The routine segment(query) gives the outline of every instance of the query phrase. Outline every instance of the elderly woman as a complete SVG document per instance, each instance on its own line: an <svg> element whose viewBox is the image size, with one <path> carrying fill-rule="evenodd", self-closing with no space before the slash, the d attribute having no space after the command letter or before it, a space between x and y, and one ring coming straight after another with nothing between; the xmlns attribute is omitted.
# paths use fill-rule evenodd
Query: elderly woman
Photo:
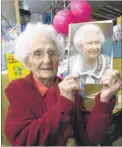
<svg viewBox="0 0 122 147"><path fill-rule="evenodd" d="M105 39L104 35L101 29L98 25L94 24L87 24L80 27L75 34L74 37L73 41L75 48L80 54L74 56L70 58L70 62L69 65L70 65L69 69L69 73L72 74L76 73L80 75L81 81L88 84L88 83L92 84L96 83L94 84L100 83L100 80L102 76L105 72L106 70L111 68L111 58L108 56L101 54L102 46L103 42L104 44Z"/></svg>
<svg viewBox="0 0 122 147"><path fill-rule="evenodd" d="M112 111L114 107L116 99L114 95L120 86L121 81L120 80L118 71L110 71L106 73L103 77L101 82L102 86L101 92L96 96L96 104L91 113L85 109L84 105L83 100L80 96L78 91L81 90L78 81L79 75L69 75L63 80L56 76L57 72L58 64L61 53L61 49L63 45L56 32L52 26L40 24L28 25L25 31L19 37L17 41L15 53L15 58L22 62L30 71L30 73L27 77L20 79L15 80L11 82L8 86L5 91L9 101L9 105L8 112L5 124L5 133L8 139L12 145L17 146L39 146L56 145L54 146L63 145L96 145L100 143L110 123Z"/></svg>

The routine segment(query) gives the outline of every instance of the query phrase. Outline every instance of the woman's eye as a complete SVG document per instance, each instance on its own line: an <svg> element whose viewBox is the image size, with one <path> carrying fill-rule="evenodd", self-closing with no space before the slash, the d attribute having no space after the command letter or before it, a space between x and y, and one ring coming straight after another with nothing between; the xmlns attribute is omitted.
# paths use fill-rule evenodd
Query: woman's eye
<svg viewBox="0 0 122 147"><path fill-rule="evenodd" d="M37 52L33 55L38 56L42 55L41 54L40 52Z"/></svg>
<svg viewBox="0 0 122 147"><path fill-rule="evenodd" d="M52 51L48 53L51 55L55 55L55 51Z"/></svg>
<svg viewBox="0 0 122 147"><path fill-rule="evenodd" d="M99 44L100 42L101 41L96 41L96 44Z"/></svg>
<svg viewBox="0 0 122 147"><path fill-rule="evenodd" d="M91 43L93 42L88 42L89 45L93 44Z"/></svg>
<svg viewBox="0 0 122 147"><path fill-rule="evenodd" d="M40 54L41 53L36 53L36 56L39 56Z"/></svg>
<svg viewBox="0 0 122 147"><path fill-rule="evenodd" d="M52 52L50 52L49 55L52 56L55 54Z"/></svg>

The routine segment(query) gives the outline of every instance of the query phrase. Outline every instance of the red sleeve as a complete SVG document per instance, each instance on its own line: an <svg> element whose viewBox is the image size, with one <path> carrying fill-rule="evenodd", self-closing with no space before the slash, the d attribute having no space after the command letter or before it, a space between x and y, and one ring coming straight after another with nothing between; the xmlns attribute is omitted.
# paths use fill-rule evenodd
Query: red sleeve
<svg viewBox="0 0 122 147"><path fill-rule="evenodd" d="M62 123L66 123L70 118L70 111L71 113L74 109L74 107L75 105L70 101L64 97L61 97L60 101L49 111L43 114L40 118L36 119L34 118L33 114L29 111L27 107L26 108L21 100L21 98L17 99L18 95L19 97L19 92L18 94L14 92L15 88L16 88L14 84L13 86L12 83L6 90L6 94L8 98L10 103L9 107L5 124L5 133L8 139L12 145L19 146L27 146L32 145L30 146L37 145L52 145L55 138L54 137L59 130ZM62 117L62 112L67 112L67 117Z"/></svg>
<svg viewBox="0 0 122 147"><path fill-rule="evenodd" d="M106 102L101 102L100 99L100 94L98 94L95 99L96 99L96 103L94 107L91 112L90 114L90 112L86 110L84 106L81 107L84 108L80 111L82 111L83 118L85 122L86 131L89 139L92 145L96 145L100 144L100 143L102 140L104 136L107 131L111 121L111 118L112 112L114 108L116 100L115 97L112 101ZM83 103L82 104L83 106Z"/></svg>

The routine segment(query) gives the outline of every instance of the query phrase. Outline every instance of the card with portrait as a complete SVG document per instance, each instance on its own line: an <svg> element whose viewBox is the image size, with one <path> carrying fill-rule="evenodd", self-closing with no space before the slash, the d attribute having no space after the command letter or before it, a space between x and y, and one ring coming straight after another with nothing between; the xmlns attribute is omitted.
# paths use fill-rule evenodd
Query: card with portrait
<svg viewBox="0 0 122 147"><path fill-rule="evenodd" d="M112 68L113 52L112 46L113 26L113 22L112 20L108 20L106 21L98 21L83 23L74 24L70 24L69 29L69 59L68 74L79 74L80 78L80 82L86 84L100 84L101 77L105 74L106 70L110 69Z"/></svg>

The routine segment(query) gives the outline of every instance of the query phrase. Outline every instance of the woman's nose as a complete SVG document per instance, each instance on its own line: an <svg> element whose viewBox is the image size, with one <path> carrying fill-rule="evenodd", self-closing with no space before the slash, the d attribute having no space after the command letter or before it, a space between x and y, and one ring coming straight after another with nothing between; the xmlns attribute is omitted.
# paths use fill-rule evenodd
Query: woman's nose
<svg viewBox="0 0 122 147"><path fill-rule="evenodd" d="M51 61L50 57L48 53L45 53L44 58L43 56L43 61L47 63Z"/></svg>
<svg viewBox="0 0 122 147"><path fill-rule="evenodd" d="M97 46L94 42L92 45L93 48L97 48Z"/></svg>

